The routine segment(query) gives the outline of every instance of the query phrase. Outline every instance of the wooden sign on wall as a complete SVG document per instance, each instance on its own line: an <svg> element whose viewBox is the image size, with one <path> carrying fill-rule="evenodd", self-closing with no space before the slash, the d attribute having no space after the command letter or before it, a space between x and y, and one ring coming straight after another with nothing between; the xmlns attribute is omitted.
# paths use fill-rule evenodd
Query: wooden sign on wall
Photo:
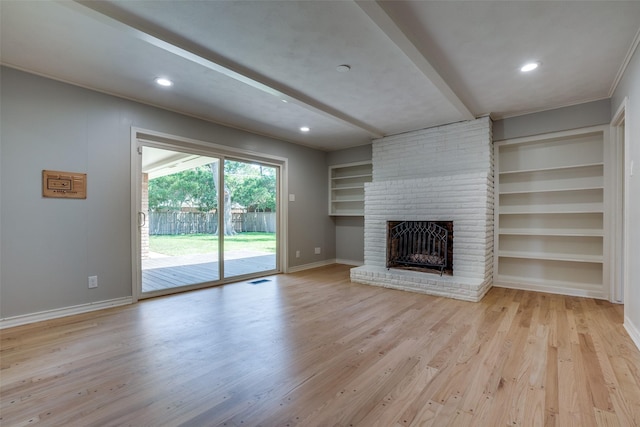
<svg viewBox="0 0 640 427"><path fill-rule="evenodd" d="M63 198L86 199L86 174L82 173L78 173L57 171L43 170L42 173L42 177L43 197L56 198Z"/></svg>

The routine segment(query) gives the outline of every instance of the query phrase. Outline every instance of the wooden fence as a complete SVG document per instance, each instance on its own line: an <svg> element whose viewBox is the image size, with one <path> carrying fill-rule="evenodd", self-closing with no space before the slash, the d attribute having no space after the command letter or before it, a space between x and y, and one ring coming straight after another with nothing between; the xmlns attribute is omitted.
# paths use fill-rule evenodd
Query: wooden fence
<svg viewBox="0 0 640 427"><path fill-rule="evenodd" d="M151 212L148 214L149 222L149 235L205 234L213 234L217 232L218 218L216 213L184 212ZM276 212L249 212L247 213L233 213L232 221L236 232L261 232L276 233Z"/></svg>

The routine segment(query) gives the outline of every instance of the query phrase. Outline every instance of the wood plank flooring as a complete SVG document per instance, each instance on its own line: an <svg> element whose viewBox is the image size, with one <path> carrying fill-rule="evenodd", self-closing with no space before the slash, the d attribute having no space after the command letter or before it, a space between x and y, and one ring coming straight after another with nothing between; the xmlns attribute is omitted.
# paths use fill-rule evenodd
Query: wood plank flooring
<svg viewBox="0 0 640 427"><path fill-rule="evenodd" d="M640 353L622 327L622 307L597 300L493 288L479 304L350 283L347 266L335 265L288 275L271 276L269 281L254 285L244 282L144 301L139 304L1 330L0 422L2 426L368 426L640 426Z"/></svg>

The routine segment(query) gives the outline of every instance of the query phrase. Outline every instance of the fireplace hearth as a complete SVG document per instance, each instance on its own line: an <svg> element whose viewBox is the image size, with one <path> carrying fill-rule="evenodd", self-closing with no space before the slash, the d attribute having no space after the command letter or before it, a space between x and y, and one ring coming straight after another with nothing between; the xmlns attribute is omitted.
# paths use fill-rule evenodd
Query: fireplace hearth
<svg viewBox="0 0 640 427"><path fill-rule="evenodd" d="M441 276L445 273L452 274L453 242L453 221L387 221L387 248L386 265L387 269L393 268L427 272L439 272Z"/></svg>

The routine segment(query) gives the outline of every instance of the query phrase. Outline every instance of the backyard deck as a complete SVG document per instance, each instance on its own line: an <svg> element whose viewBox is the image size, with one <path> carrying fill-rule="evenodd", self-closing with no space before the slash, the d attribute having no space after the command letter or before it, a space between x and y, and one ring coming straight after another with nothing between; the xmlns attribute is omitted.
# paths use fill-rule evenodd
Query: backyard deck
<svg viewBox="0 0 640 427"><path fill-rule="evenodd" d="M149 292L219 280L218 263L210 260L217 258L217 254L204 254L180 256L161 256L153 253L150 258L142 260L142 292ZM260 272L276 270L276 254L251 251L235 251L231 253L225 253L224 270L225 277L231 277Z"/></svg>

